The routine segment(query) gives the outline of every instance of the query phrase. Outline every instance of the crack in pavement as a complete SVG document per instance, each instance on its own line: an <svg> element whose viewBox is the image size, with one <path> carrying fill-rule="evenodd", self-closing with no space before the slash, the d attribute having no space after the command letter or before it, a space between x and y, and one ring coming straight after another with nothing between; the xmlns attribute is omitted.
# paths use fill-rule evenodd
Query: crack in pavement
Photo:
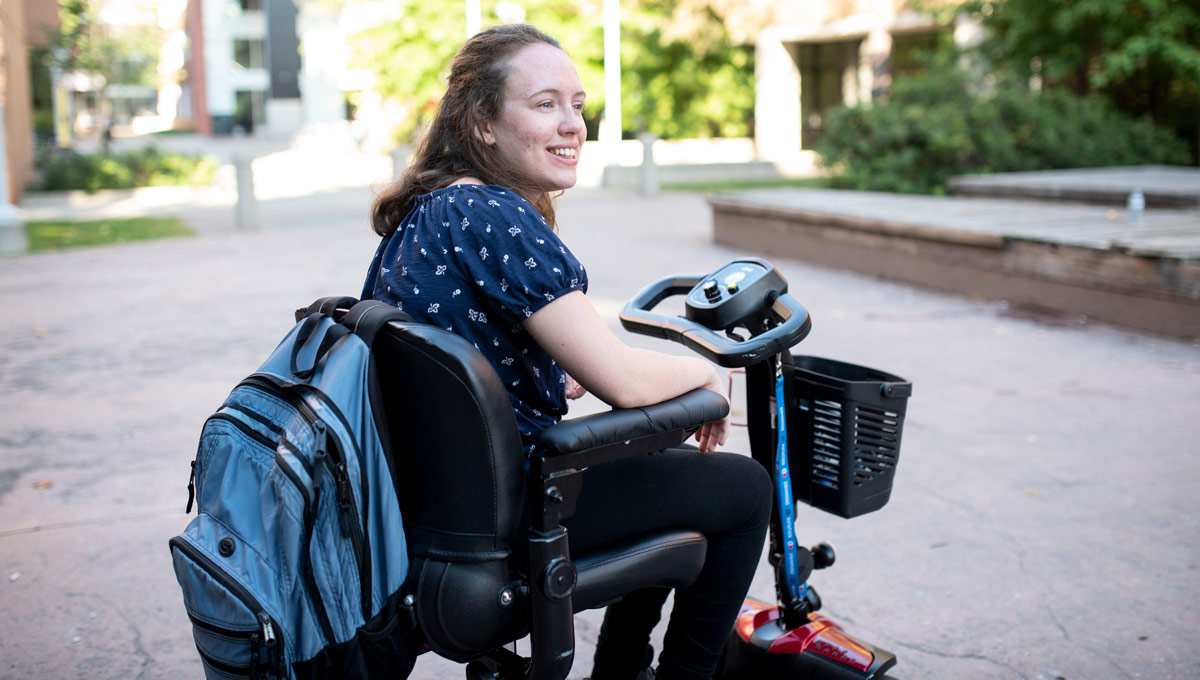
<svg viewBox="0 0 1200 680"><path fill-rule="evenodd" d="M136 676L138 680L142 680L146 677L149 666L155 662L153 655L148 652L144 647L142 641L142 634L139 627L119 608L112 602L106 598L97 596L97 599L107 605L127 626L133 634L133 643L135 654L141 658L140 673Z"/></svg>
<svg viewBox="0 0 1200 680"><path fill-rule="evenodd" d="M95 518L71 521L0 531L0 538L5 538L17 535L89 526L163 517L186 514L179 510L163 510L105 518Z"/></svg>
<svg viewBox="0 0 1200 680"><path fill-rule="evenodd" d="M1015 674L1024 680L1029 680L1030 677L1013 666L980 654L953 654L926 647L916 643L910 643L899 640L894 640L896 645L910 650L941 658L950 659L972 660L981 661L997 667L1005 669Z"/></svg>

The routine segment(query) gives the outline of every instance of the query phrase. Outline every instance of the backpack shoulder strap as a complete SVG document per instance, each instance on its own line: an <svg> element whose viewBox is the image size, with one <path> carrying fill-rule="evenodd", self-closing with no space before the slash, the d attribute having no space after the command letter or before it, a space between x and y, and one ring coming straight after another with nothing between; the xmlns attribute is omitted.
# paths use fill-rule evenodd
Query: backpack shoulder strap
<svg viewBox="0 0 1200 680"><path fill-rule="evenodd" d="M297 323L311 314L318 313L337 318L335 312L339 309L350 309L358 302L357 298L346 296L331 296L319 298L307 306L300 308L295 311L295 319Z"/></svg>
<svg viewBox="0 0 1200 680"><path fill-rule="evenodd" d="M341 320L342 324L349 328L362 339L369 347L373 346L374 339L381 328L393 321L409 322L414 321L410 316L391 305L377 300L364 300L354 305Z"/></svg>

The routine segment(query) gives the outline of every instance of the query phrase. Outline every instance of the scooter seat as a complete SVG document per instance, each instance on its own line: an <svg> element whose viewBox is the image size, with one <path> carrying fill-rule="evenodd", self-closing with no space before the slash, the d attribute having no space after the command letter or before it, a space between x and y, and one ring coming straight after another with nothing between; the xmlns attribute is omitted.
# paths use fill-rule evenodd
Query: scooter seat
<svg viewBox="0 0 1200 680"><path fill-rule="evenodd" d="M571 599L575 612L604 606L635 590L652 586L664 586L674 588L686 588L694 582L704 564L707 542L702 533L686 530L674 530L644 534L605 546L603 549L572 557L578 573L578 581Z"/></svg>

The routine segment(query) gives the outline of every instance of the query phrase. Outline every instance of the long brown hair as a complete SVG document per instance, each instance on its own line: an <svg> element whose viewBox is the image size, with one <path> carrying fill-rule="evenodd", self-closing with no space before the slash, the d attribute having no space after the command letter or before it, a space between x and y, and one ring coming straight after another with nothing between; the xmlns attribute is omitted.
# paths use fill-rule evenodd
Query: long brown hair
<svg viewBox="0 0 1200 680"><path fill-rule="evenodd" d="M535 206L551 227L555 227L553 200L548 193L530 187L528 178L522 176L512 162L478 137L475 132L485 123L499 117L512 56L523 47L531 44L545 43L561 49L559 42L529 24L512 24L493 27L470 38L459 51L452 62L448 86L432 122L416 148L412 162L399 179L381 192L372 205L372 226L375 232L386 237L394 232L411 209L416 197L447 186L465 176L473 176L486 183L511 188Z"/></svg>

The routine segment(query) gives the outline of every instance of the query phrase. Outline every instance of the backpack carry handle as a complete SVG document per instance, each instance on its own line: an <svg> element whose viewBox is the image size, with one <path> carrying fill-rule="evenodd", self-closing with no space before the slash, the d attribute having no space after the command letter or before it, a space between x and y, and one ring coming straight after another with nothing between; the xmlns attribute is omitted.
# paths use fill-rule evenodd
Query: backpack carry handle
<svg viewBox="0 0 1200 680"><path fill-rule="evenodd" d="M350 309L359 302L356 298L347 296L331 296L319 298L309 305L295 310L296 322L303 322L291 351L289 366L291 373L299 379L305 380L311 377L321 359L340 338L349 332L345 327L338 325L330 326L322 338L310 366L301 370L299 366L299 354L308 343L311 335L324 317L328 317L338 320L338 311Z"/></svg>
<svg viewBox="0 0 1200 680"><path fill-rule="evenodd" d="M376 300L359 301L352 297L321 297L308 306L296 310L297 321L303 323L292 347L289 367L293 375L302 380L310 378L323 357L336 342L349 333L354 332L370 347L380 329L393 321L412 322L411 317L393 306ZM310 341L310 337L324 317L330 317L339 323L328 327L320 342L311 364L306 368L299 368L299 354ZM339 314L339 310L348 310Z"/></svg>
<svg viewBox="0 0 1200 680"><path fill-rule="evenodd" d="M290 352L289 369L294 376L300 379L308 379L313 374L323 352L324 344L324 338L310 366L304 369L300 369L298 363L300 353L304 347L308 346L310 338L317 327L326 315L319 312L312 312L304 318Z"/></svg>

